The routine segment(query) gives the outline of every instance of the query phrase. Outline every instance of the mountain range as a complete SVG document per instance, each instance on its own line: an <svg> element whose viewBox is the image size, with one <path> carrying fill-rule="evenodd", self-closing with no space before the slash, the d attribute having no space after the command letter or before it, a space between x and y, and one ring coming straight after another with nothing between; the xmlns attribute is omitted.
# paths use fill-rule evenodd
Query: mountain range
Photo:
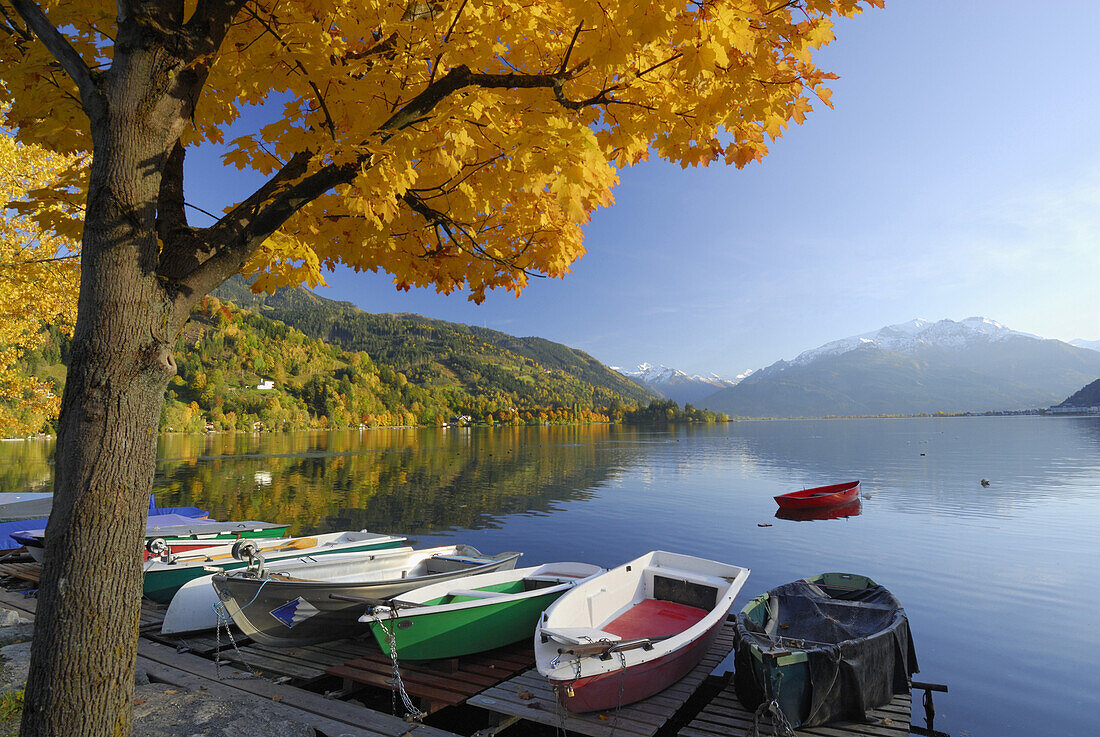
<svg viewBox="0 0 1100 737"><path fill-rule="evenodd" d="M1100 376L1100 352L1014 330L982 316L959 321L918 319L835 341L802 353L790 361L781 360L700 401L701 406L740 417L793 417L904 414L1029 409L1051 406Z"/></svg>
<svg viewBox="0 0 1100 737"><path fill-rule="evenodd" d="M708 376L690 375L683 371L665 366L642 363L632 370L611 366L611 369L620 373L664 399L670 399L681 405L696 404L720 390L734 386L753 372L750 370L730 380L712 373Z"/></svg>
<svg viewBox="0 0 1100 737"><path fill-rule="evenodd" d="M1100 351L1100 340L1093 340L1075 339L1068 342L1072 345L1096 351Z"/></svg>

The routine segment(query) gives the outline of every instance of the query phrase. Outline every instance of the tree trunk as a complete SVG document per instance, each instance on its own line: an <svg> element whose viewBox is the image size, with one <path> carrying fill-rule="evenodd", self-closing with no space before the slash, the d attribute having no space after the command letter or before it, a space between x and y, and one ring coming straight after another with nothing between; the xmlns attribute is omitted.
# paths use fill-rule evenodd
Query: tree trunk
<svg viewBox="0 0 1100 737"><path fill-rule="evenodd" d="M26 737L130 735L141 590L141 545L156 457L157 432L167 383L176 371L170 348L178 328L166 293L155 272L159 248L155 231L156 201L164 159L174 139L164 126L150 126L139 99L112 99L107 121L92 121L94 149L82 247L82 279L77 321L61 412L57 442L54 505L47 528L46 546L21 732Z"/></svg>

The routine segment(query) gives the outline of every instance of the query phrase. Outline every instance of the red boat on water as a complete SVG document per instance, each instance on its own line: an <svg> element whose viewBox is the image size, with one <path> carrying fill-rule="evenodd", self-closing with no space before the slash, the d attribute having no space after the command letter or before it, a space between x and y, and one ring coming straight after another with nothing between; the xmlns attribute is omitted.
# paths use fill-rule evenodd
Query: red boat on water
<svg viewBox="0 0 1100 737"><path fill-rule="evenodd" d="M845 504L858 498L860 491L860 480L856 481L812 488L781 495L774 497L781 509L808 509L826 507Z"/></svg>

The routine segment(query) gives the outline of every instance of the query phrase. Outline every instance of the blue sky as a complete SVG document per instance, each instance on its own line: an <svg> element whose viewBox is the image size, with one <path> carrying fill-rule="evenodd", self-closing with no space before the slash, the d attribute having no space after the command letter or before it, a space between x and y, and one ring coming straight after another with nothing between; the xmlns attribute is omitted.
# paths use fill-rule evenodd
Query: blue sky
<svg viewBox="0 0 1100 737"><path fill-rule="evenodd" d="M318 293L376 312L409 312L485 326L520 336L536 335L587 351L607 364L631 367L645 360L694 372L733 375L839 338L918 317L933 319L987 316L1015 329L1063 340L1100 338L1097 282L1100 272L1100 139L1097 135L1100 2L1004 2L887 0L887 7L839 25L837 41L817 57L824 68L842 75L833 85L833 110L821 108L777 142L764 162L739 171L731 167L681 170L678 165L654 161L623 171L613 207L597 212L586 231L587 254L564 280L535 279L519 299L499 292L478 307L461 294L444 297L429 291L397 292L387 276L337 272ZM212 150L189 157L189 193L200 206L219 209L236 190L247 191L248 179L223 170ZM220 182L218 190L199 193L195 181Z"/></svg>

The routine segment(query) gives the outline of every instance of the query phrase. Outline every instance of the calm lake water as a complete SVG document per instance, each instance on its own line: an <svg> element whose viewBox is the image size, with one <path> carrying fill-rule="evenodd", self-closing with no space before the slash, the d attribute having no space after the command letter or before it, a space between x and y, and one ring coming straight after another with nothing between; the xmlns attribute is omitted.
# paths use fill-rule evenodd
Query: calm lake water
<svg viewBox="0 0 1100 737"><path fill-rule="evenodd" d="M219 518L293 521L297 533L353 529L408 533L421 545L467 542L486 552L524 550L522 566L555 560L582 560L610 567L655 548L680 551L747 566L753 571L735 606L778 584L823 571L863 572L890 588L907 608L923 680L949 684L950 694L937 694L937 728L955 735L1096 735L1100 700L1100 592L1095 571L1100 545L1100 418L979 418L742 422L721 426L660 429L589 427L423 430L163 437L155 487L159 505L197 504ZM844 519L798 521L775 518L774 494L854 478L863 479L862 514ZM50 487L49 442L0 443L0 492Z"/></svg>

